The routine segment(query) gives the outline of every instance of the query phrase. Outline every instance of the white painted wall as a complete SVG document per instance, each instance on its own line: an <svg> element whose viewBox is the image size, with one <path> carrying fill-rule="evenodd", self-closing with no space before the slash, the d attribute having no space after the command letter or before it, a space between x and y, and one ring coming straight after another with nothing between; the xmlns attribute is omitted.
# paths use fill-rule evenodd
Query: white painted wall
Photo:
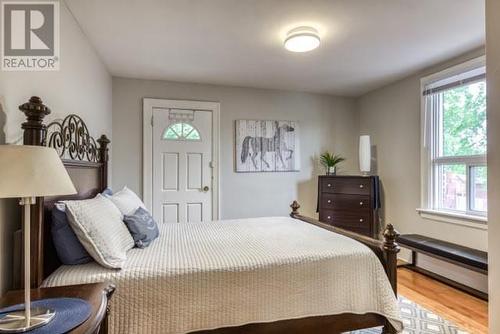
<svg viewBox="0 0 500 334"><path fill-rule="evenodd" d="M496 0L486 0L486 39L487 65L488 115L488 201L493 204L489 206L489 237L489 315L489 333L493 334L500 333L500 206L497 204L500 203L500 91L500 21L497 14L500 13L500 1Z"/></svg>
<svg viewBox="0 0 500 334"><path fill-rule="evenodd" d="M22 138L20 126L24 119L24 114L18 110L18 106L28 100L31 95L39 95L54 112L47 119L60 118L70 113L75 113L81 116L95 135L105 133L111 138L112 79L93 48L89 43L63 2L61 2L61 35L60 71L54 72L0 72L0 144L19 142ZM20 225L19 209L15 200L0 200L0 296L11 287L12 261L12 234Z"/></svg>
<svg viewBox="0 0 500 334"><path fill-rule="evenodd" d="M302 206L302 212L313 215L316 208L317 175L319 171L314 160L321 151L330 150L343 155L348 159L342 166L342 172L358 171L357 154L358 122L352 99L304 93L183 83L113 78L113 185L115 189L125 185L142 194L142 97L213 101L220 102L220 145L221 218L231 218L282 215L286 215L290 212L289 205L293 199L298 199ZM268 173L236 173L234 167L235 119L292 120L300 122L301 172Z"/></svg>
<svg viewBox="0 0 500 334"><path fill-rule="evenodd" d="M383 193L384 210L382 214L385 220L395 225L401 233L414 233L421 234L483 250L487 250L488 244L488 232L484 230L422 219L415 209L420 207L420 152L421 148L420 127L420 78L422 77L484 54L484 50L480 49L459 57L443 64L438 65L382 88L378 89L359 98L357 108L360 120L360 133L372 135L372 145L376 146L376 158L377 172L381 178ZM481 290L487 291L487 277L422 255L419 264L423 267ZM409 252L402 252L402 258L409 258Z"/></svg>

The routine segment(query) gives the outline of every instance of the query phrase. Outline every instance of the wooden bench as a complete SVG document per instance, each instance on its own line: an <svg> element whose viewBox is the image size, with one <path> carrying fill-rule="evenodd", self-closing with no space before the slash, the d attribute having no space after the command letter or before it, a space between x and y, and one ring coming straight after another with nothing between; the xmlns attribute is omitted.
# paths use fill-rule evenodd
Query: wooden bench
<svg viewBox="0 0 500 334"><path fill-rule="evenodd" d="M488 295L485 293L424 269L417 266L417 252L476 272L488 275L488 259L487 252L482 251L440 240L416 234L406 234L398 237L397 241L401 247L407 248L412 251L412 259L411 264L403 266L421 273L485 300L488 300Z"/></svg>

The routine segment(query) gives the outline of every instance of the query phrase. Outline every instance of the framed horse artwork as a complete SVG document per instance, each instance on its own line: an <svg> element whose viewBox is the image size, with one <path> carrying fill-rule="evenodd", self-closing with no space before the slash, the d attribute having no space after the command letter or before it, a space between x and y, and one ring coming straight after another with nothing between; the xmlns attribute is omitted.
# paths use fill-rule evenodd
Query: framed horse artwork
<svg viewBox="0 0 500 334"><path fill-rule="evenodd" d="M280 172L299 171L300 167L299 126L297 122L293 121L261 120L236 120L236 172Z"/></svg>

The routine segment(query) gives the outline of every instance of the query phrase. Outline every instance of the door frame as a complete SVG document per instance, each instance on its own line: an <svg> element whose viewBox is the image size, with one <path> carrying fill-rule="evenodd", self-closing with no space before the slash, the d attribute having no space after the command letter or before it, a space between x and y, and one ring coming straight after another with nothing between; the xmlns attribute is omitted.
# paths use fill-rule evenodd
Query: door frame
<svg viewBox="0 0 500 334"><path fill-rule="evenodd" d="M152 153L153 149L153 109L175 109L198 110L212 111L212 182L212 212L213 220L219 219L220 215L219 197L220 195L220 170L219 166L220 156L220 103L207 101L185 100L162 99L154 98L143 98L143 200L147 209L151 211L153 202L153 157Z"/></svg>

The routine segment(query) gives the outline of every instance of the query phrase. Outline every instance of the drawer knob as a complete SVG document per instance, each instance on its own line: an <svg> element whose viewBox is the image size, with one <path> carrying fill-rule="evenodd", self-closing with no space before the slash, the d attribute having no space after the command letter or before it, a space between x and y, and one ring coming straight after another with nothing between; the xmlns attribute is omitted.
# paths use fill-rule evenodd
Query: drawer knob
<svg viewBox="0 0 500 334"><path fill-rule="evenodd" d="M360 184L359 188L361 188L361 189L365 187L361 184Z"/></svg>
<svg viewBox="0 0 500 334"><path fill-rule="evenodd" d="M331 216L327 216L327 219L330 220L331 218Z"/></svg>
<svg viewBox="0 0 500 334"><path fill-rule="evenodd" d="M364 204L362 201L358 204L361 206Z"/></svg>
<svg viewBox="0 0 500 334"><path fill-rule="evenodd" d="M326 185L329 187L331 187L331 184L329 183Z"/></svg>
<svg viewBox="0 0 500 334"><path fill-rule="evenodd" d="M327 203L331 203L331 200L327 200Z"/></svg>
<svg viewBox="0 0 500 334"><path fill-rule="evenodd" d="M365 221L363 219L359 219L360 223L361 222Z"/></svg>

